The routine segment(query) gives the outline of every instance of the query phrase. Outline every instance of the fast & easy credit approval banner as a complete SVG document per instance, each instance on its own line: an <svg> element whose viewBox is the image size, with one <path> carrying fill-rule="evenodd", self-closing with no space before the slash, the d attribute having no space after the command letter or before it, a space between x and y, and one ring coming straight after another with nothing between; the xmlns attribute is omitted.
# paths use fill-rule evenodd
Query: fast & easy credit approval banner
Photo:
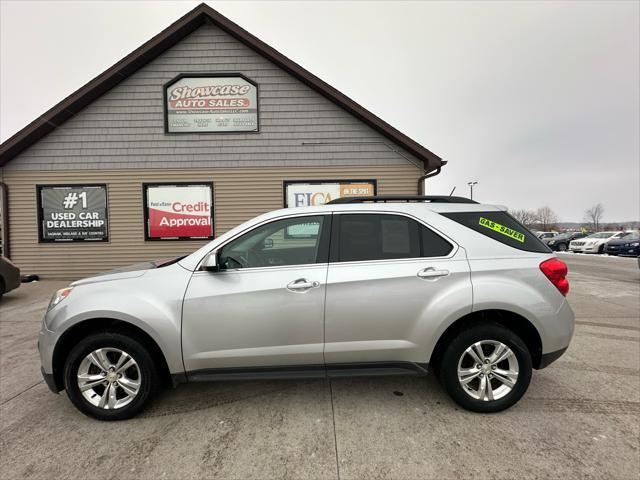
<svg viewBox="0 0 640 480"><path fill-rule="evenodd" d="M146 236L148 240L159 239L163 240L172 239L206 239L213 238L213 189L212 184L206 183L204 184L163 184L145 185L145 204Z"/></svg>

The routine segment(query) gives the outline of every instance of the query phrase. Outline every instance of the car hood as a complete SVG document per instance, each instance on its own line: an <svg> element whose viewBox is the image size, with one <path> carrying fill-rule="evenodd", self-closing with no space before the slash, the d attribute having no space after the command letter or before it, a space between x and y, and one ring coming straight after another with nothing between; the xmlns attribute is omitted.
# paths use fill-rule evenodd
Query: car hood
<svg viewBox="0 0 640 480"><path fill-rule="evenodd" d="M139 277L143 275L149 270L172 264L184 257L179 257L176 258L143 262L121 267L83 279L75 281L70 285L75 286L124 279Z"/></svg>

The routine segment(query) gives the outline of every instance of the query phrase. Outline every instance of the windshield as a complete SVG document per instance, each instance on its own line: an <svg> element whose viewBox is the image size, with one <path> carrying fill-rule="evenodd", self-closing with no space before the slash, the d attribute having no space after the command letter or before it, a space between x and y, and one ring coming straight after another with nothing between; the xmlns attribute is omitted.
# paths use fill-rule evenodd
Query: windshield
<svg viewBox="0 0 640 480"><path fill-rule="evenodd" d="M557 240L569 238L571 235L572 234L562 233L564 234L560 234L554 237L553 236L553 240Z"/></svg>
<svg viewBox="0 0 640 480"><path fill-rule="evenodd" d="M589 237L586 238L593 239L599 239L608 238L616 234L618 232L601 232L590 235Z"/></svg>
<svg viewBox="0 0 640 480"><path fill-rule="evenodd" d="M622 238L625 240L636 240L640 239L640 232L627 232Z"/></svg>

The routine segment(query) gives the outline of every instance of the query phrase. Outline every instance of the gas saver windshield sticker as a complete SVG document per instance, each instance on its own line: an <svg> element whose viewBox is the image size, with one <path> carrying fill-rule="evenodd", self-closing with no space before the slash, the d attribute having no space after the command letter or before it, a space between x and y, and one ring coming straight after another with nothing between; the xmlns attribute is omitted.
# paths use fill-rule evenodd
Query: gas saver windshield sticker
<svg viewBox="0 0 640 480"><path fill-rule="evenodd" d="M525 237L523 233L516 231L505 226L487 219L483 217L480 217L479 222L480 225L490 229L501 234L509 237L522 243L526 242L525 241Z"/></svg>

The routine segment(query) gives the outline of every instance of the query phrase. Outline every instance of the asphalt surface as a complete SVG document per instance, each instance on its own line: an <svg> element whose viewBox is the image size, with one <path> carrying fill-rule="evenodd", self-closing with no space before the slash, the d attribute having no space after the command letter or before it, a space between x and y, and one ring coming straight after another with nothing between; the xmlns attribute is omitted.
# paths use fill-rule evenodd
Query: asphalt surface
<svg viewBox="0 0 640 480"><path fill-rule="evenodd" d="M126 422L104 423L91 420L75 410L64 394L52 395L40 378L36 339L42 316L52 292L65 282L46 281L23 285L0 303L0 479L35 478L167 479L200 478L439 478L638 478L640 463L640 279L637 260L563 254L562 259L569 263L571 291L568 297L577 315L576 334L567 353L549 368L535 372L528 393L515 407L503 413L488 415L473 414L456 408L433 378L395 377L299 381L261 381L187 385L165 392L142 416Z"/></svg>

